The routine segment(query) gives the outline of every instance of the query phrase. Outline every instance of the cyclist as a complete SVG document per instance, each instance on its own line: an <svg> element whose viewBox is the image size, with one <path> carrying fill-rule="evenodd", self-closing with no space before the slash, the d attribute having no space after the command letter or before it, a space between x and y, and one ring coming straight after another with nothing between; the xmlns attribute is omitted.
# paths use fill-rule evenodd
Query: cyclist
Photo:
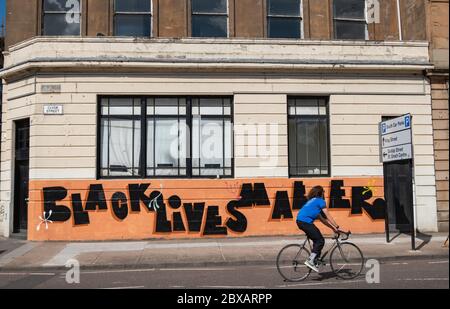
<svg viewBox="0 0 450 309"><path fill-rule="evenodd" d="M332 217L329 214L326 208L326 204L324 196L324 190L322 186L314 186L307 195L307 202L298 213L296 222L298 226L313 242L313 248L309 259L305 261L305 265L314 271L319 272L318 266L316 262L320 257L323 248L325 244L325 240L320 231L314 224L314 222L317 218L325 225L331 229L336 233L339 231L339 227Z"/></svg>

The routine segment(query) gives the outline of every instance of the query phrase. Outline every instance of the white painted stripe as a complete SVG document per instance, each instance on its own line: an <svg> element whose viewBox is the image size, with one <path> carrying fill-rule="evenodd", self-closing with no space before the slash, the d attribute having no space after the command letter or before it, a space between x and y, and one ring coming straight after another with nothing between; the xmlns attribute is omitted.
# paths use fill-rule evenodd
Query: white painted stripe
<svg viewBox="0 0 450 309"><path fill-rule="evenodd" d="M119 287L105 288L102 289L113 290L128 289L141 289L146 287L143 286L130 286L126 287Z"/></svg>
<svg viewBox="0 0 450 309"><path fill-rule="evenodd" d="M281 285L275 287L282 288L288 287L307 286L315 286L320 285L339 284L346 284L357 283L366 282L363 280L355 280L353 281L332 282L328 282L312 283L290 284L292 285Z"/></svg>
<svg viewBox="0 0 450 309"><path fill-rule="evenodd" d="M27 243L20 247L8 253L0 258L0 267L6 265L12 261L16 258L20 256L22 256L31 251L31 250L37 246L37 243L33 243L29 242L31 243Z"/></svg>
<svg viewBox="0 0 450 309"><path fill-rule="evenodd" d="M407 278L405 279L396 279L399 281L449 281L449 278Z"/></svg>
<svg viewBox="0 0 450 309"><path fill-rule="evenodd" d="M113 273L122 273L141 272L151 272L156 270L154 269L133 269L129 270L115 270L97 271L82 271L81 273L82 275L87 274L94 274Z"/></svg>
<svg viewBox="0 0 450 309"><path fill-rule="evenodd" d="M449 263L448 259L447 261L440 261L428 262L428 264L445 264Z"/></svg>
<svg viewBox="0 0 450 309"><path fill-rule="evenodd" d="M52 276L57 275L54 273L0 273L0 276Z"/></svg>
<svg viewBox="0 0 450 309"><path fill-rule="evenodd" d="M158 269L161 271L224 271L233 270L236 268L168 268L164 269Z"/></svg>
<svg viewBox="0 0 450 309"><path fill-rule="evenodd" d="M265 289L265 286L199 286L199 288L207 288L224 289Z"/></svg>

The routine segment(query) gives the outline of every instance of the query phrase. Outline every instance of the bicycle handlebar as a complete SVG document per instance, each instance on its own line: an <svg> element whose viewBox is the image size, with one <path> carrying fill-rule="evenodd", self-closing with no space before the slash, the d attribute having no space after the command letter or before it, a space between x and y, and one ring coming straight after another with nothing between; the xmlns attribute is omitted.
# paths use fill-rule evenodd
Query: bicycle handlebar
<svg viewBox="0 0 450 309"><path fill-rule="evenodd" d="M335 239L336 239L340 238L342 234L346 236L345 238L342 238L343 241L348 240L351 234L352 234L351 231L346 232L341 230L338 230L336 233Z"/></svg>

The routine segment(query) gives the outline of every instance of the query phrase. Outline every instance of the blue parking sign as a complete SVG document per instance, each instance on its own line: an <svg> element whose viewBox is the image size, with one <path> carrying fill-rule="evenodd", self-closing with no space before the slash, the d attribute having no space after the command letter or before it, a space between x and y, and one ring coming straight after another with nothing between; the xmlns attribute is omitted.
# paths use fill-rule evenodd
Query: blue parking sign
<svg viewBox="0 0 450 309"><path fill-rule="evenodd" d="M410 121L410 117L409 115L405 117L405 128L410 128L411 124Z"/></svg>

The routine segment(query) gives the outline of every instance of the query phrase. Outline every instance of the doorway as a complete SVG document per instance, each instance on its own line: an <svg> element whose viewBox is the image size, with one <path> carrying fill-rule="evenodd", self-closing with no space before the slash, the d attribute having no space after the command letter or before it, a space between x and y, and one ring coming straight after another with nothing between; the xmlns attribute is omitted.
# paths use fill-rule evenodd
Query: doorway
<svg viewBox="0 0 450 309"><path fill-rule="evenodd" d="M28 202L29 194L28 190L29 178L29 156L30 124L29 119L15 121L15 147L14 190L14 201L13 224L13 233L19 233L22 231L27 230L28 218Z"/></svg>
<svg viewBox="0 0 450 309"><path fill-rule="evenodd" d="M387 208L387 227L389 231L400 233L410 233L413 231L414 223L413 201L412 164L412 160L402 160L404 161L393 162L384 164L384 177L385 197Z"/></svg>

